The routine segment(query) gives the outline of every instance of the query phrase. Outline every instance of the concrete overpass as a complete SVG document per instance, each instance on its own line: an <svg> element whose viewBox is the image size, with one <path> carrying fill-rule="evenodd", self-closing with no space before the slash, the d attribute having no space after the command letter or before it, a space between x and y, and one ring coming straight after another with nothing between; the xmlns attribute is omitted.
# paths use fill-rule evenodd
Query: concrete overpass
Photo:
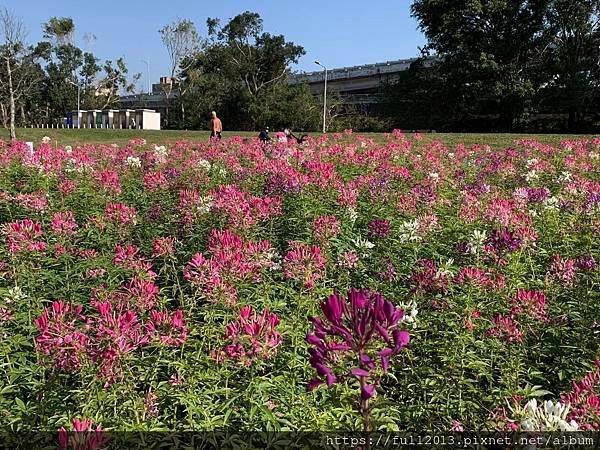
<svg viewBox="0 0 600 450"><path fill-rule="evenodd" d="M377 103L377 94L380 88L386 84L395 83L399 78L401 73L409 69L417 59L412 58L379 63L333 69L328 71L328 88L339 93L345 103L359 105ZM306 82L314 95L322 96L324 85L324 70L313 72L294 74L289 77L289 84L295 84Z"/></svg>
<svg viewBox="0 0 600 450"><path fill-rule="evenodd" d="M386 84L396 82L399 78L401 73L409 69L411 65L417 58L390 61L381 63L330 69L328 73L328 90L339 92L345 104L369 106L378 102L378 93L380 88ZM125 108L149 108L161 112L164 118L167 104L164 88L167 84L173 82L167 77L163 77L158 84L153 85L152 93L123 96L121 98L121 105ZM307 82L311 91L315 96L322 96L324 83L324 71L319 71L291 74L287 80L291 85ZM171 100L175 100L180 93L174 85L171 95ZM424 65L430 65L427 60Z"/></svg>

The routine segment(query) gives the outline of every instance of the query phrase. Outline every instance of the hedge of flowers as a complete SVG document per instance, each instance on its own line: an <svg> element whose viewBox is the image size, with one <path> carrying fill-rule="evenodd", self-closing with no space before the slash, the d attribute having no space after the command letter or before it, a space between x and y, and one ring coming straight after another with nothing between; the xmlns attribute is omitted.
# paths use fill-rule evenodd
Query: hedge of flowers
<svg viewBox="0 0 600 450"><path fill-rule="evenodd" d="M450 147L396 131L378 142L347 132L315 138L302 145L270 144L239 138L215 142L179 142L158 146L137 139L126 145L39 146L32 154L23 142L0 142L0 428L7 430L60 430L60 446L67 447L71 431L91 431L86 446L99 447L101 430L508 430L600 430L600 354L598 344L600 319L600 139L572 141L553 146L525 139L503 149L483 145Z"/></svg>

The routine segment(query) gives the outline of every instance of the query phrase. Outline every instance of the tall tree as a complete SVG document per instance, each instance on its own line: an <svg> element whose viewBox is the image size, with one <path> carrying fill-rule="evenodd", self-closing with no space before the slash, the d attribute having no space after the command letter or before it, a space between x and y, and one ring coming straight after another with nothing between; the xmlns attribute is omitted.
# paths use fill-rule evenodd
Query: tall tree
<svg viewBox="0 0 600 450"><path fill-rule="evenodd" d="M16 123L17 105L22 98L35 87L38 82L39 72L35 70L35 54L26 44L26 31L23 22L10 11L5 8L0 11L0 54L7 78L0 77L0 84L7 93L9 108L9 122L11 139L16 139Z"/></svg>
<svg viewBox="0 0 600 450"><path fill-rule="evenodd" d="M95 95L98 101L96 107L100 109L105 109L109 107L115 107L119 105L119 97L121 93L134 93L136 82L141 78L141 74L134 74L131 81L127 77L128 73L128 69L123 58L118 58L114 64L108 59L103 66L104 76L98 81L96 86Z"/></svg>
<svg viewBox="0 0 600 450"><path fill-rule="evenodd" d="M61 17L63 18L51 17L49 21L43 24L43 29L44 37L58 46L66 45L74 43L75 27L74 20L70 17Z"/></svg>
<svg viewBox="0 0 600 450"><path fill-rule="evenodd" d="M552 43L547 60L547 66L548 82L545 91L552 97L556 96L560 98L559 106L564 105L568 115L568 131L575 131L579 126L585 112L598 107L597 103L600 98L600 0L580 0L575 2L568 0L555 0L550 3L547 14L547 34Z"/></svg>
<svg viewBox="0 0 600 450"><path fill-rule="evenodd" d="M288 126L297 121L299 127L309 126L300 122L312 123L317 112L306 86L290 87L287 82L290 64L296 62L305 53L303 48L285 40L284 36L271 34L263 31L263 21L257 13L245 12L235 17L222 27L218 19L207 19L208 39L202 50L182 73L183 86L189 90L188 99L184 101L191 107L196 108L194 120L198 121L198 113L202 118L207 117L211 109L219 110L222 116L227 119L227 123L240 129L254 129L258 126L279 124L286 125L281 113L282 109L288 108L296 113L290 116ZM280 102L290 102L287 106ZM289 107L295 104L297 108Z"/></svg>
<svg viewBox="0 0 600 450"><path fill-rule="evenodd" d="M167 105L166 112L166 118L167 124L169 119L169 105L174 88L177 86L177 76L180 71L185 71L188 67L186 63L193 61L194 54L198 52L200 47L200 38L196 28L192 21L184 19L179 19L174 22L163 27L159 33L168 53L170 61L170 82L162 85L166 100ZM181 101L182 109L184 103Z"/></svg>
<svg viewBox="0 0 600 450"><path fill-rule="evenodd" d="M546 11L550 0L459 0L450 2L439 0L415 0L412 5L412 14L419 22L419 26L428 39L427 49L435 53L439 60L440 73L444 76L447 89L444 100L453 102L466 118L470 115L495 114L500 118L499 127L510 131L529 107L538 89L531 74L539 69L544 53L548 51L549 43L544 32Z"/></svg>

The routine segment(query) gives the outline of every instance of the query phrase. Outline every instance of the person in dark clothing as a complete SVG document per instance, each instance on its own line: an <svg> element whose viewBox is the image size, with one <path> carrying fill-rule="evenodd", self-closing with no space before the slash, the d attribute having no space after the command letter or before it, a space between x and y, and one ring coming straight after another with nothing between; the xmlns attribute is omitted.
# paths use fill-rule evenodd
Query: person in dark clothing
<svg viewBox="0 0 600 450"><path fill-rule="evenodd" d="M304 134L299 137L295 136L290 130L288 135L289 137L290 138L295 140L297 144L301 144L305 142L308 137L308 135L306 134Z"/></svg>
<svg viewBox="0 0 600 450"><path fill-rule="evenodd" d="M268 127L263 129L262 129L258 137L262 142L267 142L271 140L271 138L269 135L269 131Z"/></svg>

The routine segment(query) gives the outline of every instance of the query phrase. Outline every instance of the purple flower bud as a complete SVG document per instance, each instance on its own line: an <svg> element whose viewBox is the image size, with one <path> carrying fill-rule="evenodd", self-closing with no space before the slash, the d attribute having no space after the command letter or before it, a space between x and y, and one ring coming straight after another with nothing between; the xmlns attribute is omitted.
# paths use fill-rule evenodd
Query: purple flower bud
<svg viewBox="0 0 600 450"><path fill-rule="evenodd" d="M315 368L318 374L322 376L327 376L325 375L331 374L331 369L321 363L317 363L315 366Z"/></svg>
<svg viewBox="0 0 600 450"><path fill-rule="evenodd" d="M342 306L343 300L336 294L329 297L325 303L321 303L321 308L324 314L329 321L333 324L339 324L341 319L342 311Z"/></svg>
<svg viewBox="0 0 600 450"><path fill-rule="evenodd" d="M384 309L385 315L387 320L390 325L394 325L391 323L393 319L394 314L396 310L396 309L392 303L388 301L384 301Z"/></svg>
<svg viewBox="0 0 600 450"><path fill-rule="evenodd" d="M342 336L349 344L353 341L354 337L346 328L337 326L333 326L331 330L337 333L337 334Z"/></svg>
<svg viewBox="0 0 600 450"><path fill-rule="evenodd" d="M330 349L333 351L346 351L351 350L351 346L347 343L345 342L343 343L335 343L330 346Z"/></svg>
<svg viewBox="0 0 600 450"><path fill-rule="evenodd" d="M393 350L390 348L385 348L378 352L378 353L379 356L383 356L388 357L392 355L393 354Z"/></svg>
<svg viewBox="0 0 600 450"><path fill-rule="evenodd" d="M330 373L326 375L326 383L328 387L329 387L335 383L336 381L337 383L337 377L332 373Z"/></svg>
<svg viewBox="0 0 600 450"><path fill-rule="evenodd" d="M323 381L317 378L310 380L306 387L308 391L312 391L313 390L320 385L324 383Z"/></svg>
<svg viewBox="0 0 600 450"><path fill-rule="evenodd" d="M389 368L389 357L387 356L382 356L381 359L382 370L387 373L387 372Z"/></svg>
<svg viewBox="0 0 600 450"><path fill-rule="evenodd" d="M375 326L375 328L380 335L384 340L387 344L389 341L389 337L388 333L380 324L376 323Z"/></svg>
<svg viewBox="0 0 600 450"><path fill-rule="evenodd" d="M361 365L366 367L370 369L374 369L376 367L375 366L372 360L368 355L363 354L361 355L360 356L360 361Z"/></svg>
<svg viewBox="0 0 600 450"><path fill-rule="evenodd" d="M375 394L375 386L373 385L365 385L361 387L361 398L362 400L366 400L374 396Z"/></svg>
<svg viewBox="0 0 600 450"><path fill-rule="evenodd" d="M393 314L389 322L391 327L395 325L403 318L405 314L403 310L399 309L396 309Z"/></svg>
<svg viewBox="0 0 600 450"><path fill-rule="evenodd" d="M309 362L315 368L320 380L326 382L328 387L339 381L333 371L336 368L341 369L340 364L350 359L359 360L359 367L346 372L341 376L373 377L377 366L372 357L376 356L384 372L389 369L390 359L409 343L409 333L395 328L404 314L400 308L396 308L392 303L384 299L382 295L376 292L351 289L344 298L337 293L328 297L326 301L320 303L324 319L314 317L310 318L314 328L313 332L307 334L306 340L311 347L309 351L310 357ZM375 384L361 388L361 396L365 399L373 397L377 380L373 380ZM437 269L431 261L431 272L436 273Z"/></svg>
<svg viewBox="0 0 600 450"><path fill-rule="evenodd" d="M316 336L313 334L307 334L306 341L307 343L315 346L319 346L321 343L321 339L320 339Z"/></svg>
<svg viewBox="0 0 600 450"><path fill-rule="evenodd" d="M369 372L367 370L360 368L356 368L351 370L352 375L359 377L367 377L369 376Z"/></svg>
<svg viewBox="0 0 600 450"><path fill-rule="evenodd" d="M316 331L319 331L324 332L325 330L324 325L322 321L319 317L309 317L309 319L313 324L315 328Z"/></svg>
<svg viewBox="0 0 600 450"><path fill-rule="evenodd" d="M366 295L364 290L360 290L352 289L349 296L350 302L353 307L359 309L363 309L366 307L367 301Z"/></svg>
<svg viewBox="0 0 600 450"><path fill-rule="evenodd" d="M410 336L408 332L404 330L394 330L393 335L393 337L395 345L394 351L398 351L403 347L404 347L408 344L410 340Z"/></svg>

